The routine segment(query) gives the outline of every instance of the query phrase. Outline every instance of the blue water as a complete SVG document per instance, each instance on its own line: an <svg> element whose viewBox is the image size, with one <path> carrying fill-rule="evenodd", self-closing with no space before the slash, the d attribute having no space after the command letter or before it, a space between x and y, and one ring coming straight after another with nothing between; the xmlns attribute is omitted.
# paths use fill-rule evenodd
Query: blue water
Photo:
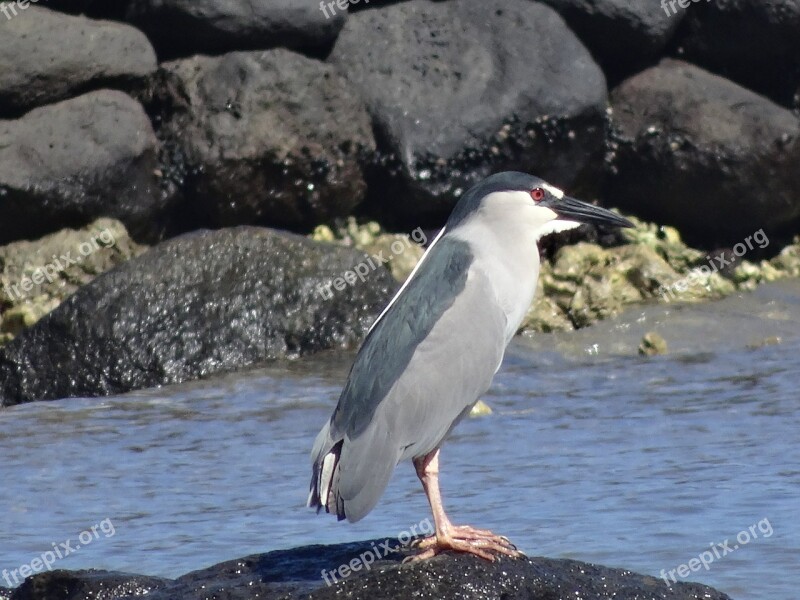
<svg viewBox="0 0 800 600"><path fill-rule="evenodd" d="M800 349L800 282L763 286L758 292L703 306L640 308L612 321L575 333L517 339L485 400L495 413L463 422L444 448L441 466L444 499L452 520L493 529L508 536L527 554L574 558L661 576L727 540L730 552L685 579L712 585L736 598L794 599L800 586L800 406L796 384ZM359 524L346 524L304 508L310 469L308 453L315 434L334 406L352 355L329 354L202 382L103 399L35 403L0 412L0 569L14 570L64 542L82 546L54 564L57 569L99 568L172 576L248 554L312 543L333 543L401 533L429 518L427 505L410 464L401 464L379 507ZM671 347L668 355L648 359L636 356L635 348L644 331L659 330ZM746 544L737 544L737 534L755 525Z"/></svg>

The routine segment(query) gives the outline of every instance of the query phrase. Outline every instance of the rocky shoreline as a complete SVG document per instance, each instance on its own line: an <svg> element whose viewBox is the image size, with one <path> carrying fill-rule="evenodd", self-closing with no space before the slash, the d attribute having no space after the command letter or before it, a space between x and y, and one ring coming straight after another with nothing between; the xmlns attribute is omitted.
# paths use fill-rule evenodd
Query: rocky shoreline
<svg viewBox="0 0 800 600"><path fill-rule="evenodd" d="M0 343L0 404L78 395L96 396L197 378L324 349L356 346L369 323L424 251L409 231L431 238L465 188L496 170L528 170L580 196L640 218L636 231L612 235L588 229L547 241L538 294L523 327L527 331L557 331L585 327L634 303L712 300L768 281L800 275L798 172L800 153L800 68L790 59L800 37L800 9L769 1L693 3L686 10L662 12L658 6L620 8L615 0L603 0L590 7L572 0L510 0L494 4L479 0L375 2L325 14L316 6L269 0L243 13L235 1L103 2L12 4L0 19ZM731 34L745 35L764 55L722 42ZM265 242L292 239L291 250Z"/></svg>
<svg viewBox="0 0 800 600"><path fill-rule="evenodd" d="M172 579L105 571L76 571L56 570L32 576L14 591L0 588L0 600L25 600L102 598L106 600L123 600L144 596L157 600L204 600L211 596L231 600L256 598L290 600L295 598L322 599L344 597L369 600L429 596L439 598L530 600L575 597L590 600L613 598L620 600L650 599L655 600L730 600L726 594L696 583L667 583L659 578L572 560L540 558L501 559L492 563L470 556L446 554L424 562L401 564L410 551L402 547L400 540L381 539L327 546L310 546L249 556L225 562ZM401 549L391 554L383 553L384 547Z"/></svg>
<svg viewBox="0 0 800 600"><path fill-rule="evenodd" d="M101 396L202 378L276 359L296 358L322 349L351 348L359 343L373 319L423 255L423 243L431 238L420 229L409 235L384 233L375 222L360 225L352 220L335 229L322 225L307 237L265 228L239 227L184 234L148 249L130 239L122 223L102 218L83 230L66 230L34 242L16 242L0 249L2 265L0 295L7 308L0 318L0 334L7 343L0 350L0 398L5 406L34 400ZM709 254L685 246L676 230L636 221L637 227L610 246L589 242L548 246L551 256L543 262L536 297L520 332L545 332L577 329L619 314L628 305L645 302L692 302L719 299L737 291L747 291L764 282L800 276L800 244L789 245L770 261L750 262L730 250ZM755 234L754 249L769 246L769 238Z"/></svg>
<svg viewBox="0 0 800 600"><path fill-rule="evenodd" d="M687 246L675 228L645 222L626 214L636 225L635 229L622 231L615 238L603 239L592 227L584 226L576 233L552 236L544 242L548 255L542 263L536 298L519 333L565 331L586 327L600 320L618 315L626 306L642 303L699 302L720 299L738 291L750 291L760 284L800 275L800 238L784 248L774 258L754 261L747 260L747 254L766 250L771 242L762 229L752 236L749 245L707 252ZM379 253L387 259L387 267L399 282L404 281L422 254L422 248L407 236L383 233L376 222L360 225L352 219L334 230L322 225L312 234L313 238L355 248L371 255ZM393 253L390 246L399 239L404 241L403 252Z"/></svg>
<svg viewBox="0 0 800 600"><path fill-rule="evenodd" d="M0 3L0 407L60 398L97 397L209 377L262 363L357 346L466 189L489 174L505 170L529 171L583 199L618 208L637 223L633 230L613 234L588 227L541 241L544 255L537 296L521 329L526 333L584 328L636 304L710 301L800 273L800 3L767 0L637 4L616 0L383 0L315 3L292 0L120 0L11 0ZM488 563L450 554L422 564L402 565L394 557L329 587L319 573L346 563L370 545L364 543L301 548L242 558L172 579L96 571L40 573L13 590L0 589L0 598L188 598L398 597L609 598L728 598L699 584L666 585L657 578L572 561L541 558ZM644 336L642 354L663 353L665 340Z"/></svg>

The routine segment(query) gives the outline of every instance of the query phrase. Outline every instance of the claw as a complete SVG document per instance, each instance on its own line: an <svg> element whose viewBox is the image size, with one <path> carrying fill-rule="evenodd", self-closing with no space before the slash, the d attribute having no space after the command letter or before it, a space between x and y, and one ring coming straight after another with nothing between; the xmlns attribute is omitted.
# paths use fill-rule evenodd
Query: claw
<svg viewBox="0 0 800 600"><path fill-rule="evenodd" d="M430 544L430 540L434 537L432 536L428 536L424 537L419 537L415 539L407 546L412 549L424 548L425 546Z"/></svg>
<svg viewBox="0 0 800 600"><path fill-rule="evenodd" d="M469 526L451 526L447 531L438 535L430 536L416 540L412 547L421 551L417 554L404 559L403 563L410 563L428 559L445 551L452 550L475 555L492 563L498 556L507 556L515 558L523 555L510 541L507 537L494 534L490 531L473 528Z"/></svg>

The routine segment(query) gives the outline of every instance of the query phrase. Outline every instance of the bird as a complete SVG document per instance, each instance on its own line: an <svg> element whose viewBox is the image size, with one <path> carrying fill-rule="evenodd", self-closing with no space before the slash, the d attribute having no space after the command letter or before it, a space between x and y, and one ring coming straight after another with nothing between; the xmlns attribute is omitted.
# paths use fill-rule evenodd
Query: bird
<svg viewBox="0 0 800 600"><path fill-rule="evenodd" d="M484 529L454 525L445 513L439 486L439 461L441 444L489 388L503 360L505 350L518 330L534 298L540 265L537 242L545 235L589 224L631 228L633 223L609 210L566 196L562 190L530 174L508 171L489 175L461 196L443 227L402 286L372 324L354 360L333 413L317 436L312 449L312 474L307 505L352 522L359 521L377 505L398 463L410 458L429 502L434 521L433 534L416 542L418 553L408 558L422 561L446 551L468 553L490 561L503 555L513 557L521 555L508 538Z"/></svg>

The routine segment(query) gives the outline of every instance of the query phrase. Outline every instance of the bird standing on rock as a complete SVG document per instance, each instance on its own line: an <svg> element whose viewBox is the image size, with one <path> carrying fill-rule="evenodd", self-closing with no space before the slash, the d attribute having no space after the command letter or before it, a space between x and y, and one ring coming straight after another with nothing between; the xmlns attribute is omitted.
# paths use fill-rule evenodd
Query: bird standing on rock
<svg viewBox="0 0 800 600"><path fill-rule="evenodd" d="M410 276L373 324L357 355L333 415L318 434L312 452L313 468L308 505L354 522L360 520L377 504L398 462L411 458L432 509L436 533L417 544L421 551L412 560L426 559L446 550L462 551L492 561L496 555L516 556L520 554L507 538L476 528L452 525L444 511L438 482L440 446L456 424L466 415L490 385L502 362L505 349L517 331L533 299L540 265L537 241L546 234L571 229L585 222L631 228L631 222L609 211L565 196L562 191L534 176L518 172L504 172L490 176L466 192Z"/></svg>

